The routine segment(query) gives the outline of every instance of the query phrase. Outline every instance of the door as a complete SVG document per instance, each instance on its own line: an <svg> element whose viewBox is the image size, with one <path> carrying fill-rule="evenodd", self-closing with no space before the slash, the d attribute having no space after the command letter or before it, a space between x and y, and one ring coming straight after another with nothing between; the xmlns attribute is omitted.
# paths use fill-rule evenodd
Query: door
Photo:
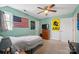
<svg viewBox="0 0 79 59"><path fill-rule="evenodd" d="M61 40L65 42L68 42L68 40L72 41L73 39L72 35L73 37L73 29L72 18L65 18L67 19L63 19L61 22Z"/></svg>

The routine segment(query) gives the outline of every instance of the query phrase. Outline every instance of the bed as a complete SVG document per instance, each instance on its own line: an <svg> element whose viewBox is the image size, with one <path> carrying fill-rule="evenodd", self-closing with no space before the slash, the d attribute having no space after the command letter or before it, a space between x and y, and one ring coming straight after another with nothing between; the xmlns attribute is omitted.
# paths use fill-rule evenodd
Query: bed
<svg viewBox="0 0 79 59"><path fill-rule="evenodd" d="M10 35L11 42L12 40L12 45L13 49L19 50L20 49L30 50L34 48L39 45L42 45L43 43L43 41L41 37L39 36L27 36L15 37L11 37Z"/></svg>

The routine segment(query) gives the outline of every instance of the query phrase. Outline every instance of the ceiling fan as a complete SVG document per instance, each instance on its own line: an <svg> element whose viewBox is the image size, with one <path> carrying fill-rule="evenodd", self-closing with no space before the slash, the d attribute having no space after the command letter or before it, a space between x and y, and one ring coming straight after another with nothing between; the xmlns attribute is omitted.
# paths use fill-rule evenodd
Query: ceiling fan
<svg viewBox="0 0 79 59"><path fill-rule="evenodd" d="M39 7L36 8L43 10L39 12L36 14L45 13L46 17L48 14L48 12L55 12L57 11L52 9L55 5L56 4L52 4L50 5L43 7L45 8Z"/></svg>

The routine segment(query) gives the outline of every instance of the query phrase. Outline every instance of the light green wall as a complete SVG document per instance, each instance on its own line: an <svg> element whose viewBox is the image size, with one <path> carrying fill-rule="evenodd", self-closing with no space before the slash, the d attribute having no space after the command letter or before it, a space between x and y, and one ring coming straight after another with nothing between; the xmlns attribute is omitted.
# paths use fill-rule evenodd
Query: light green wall
<svg viewBox="0 0 79 59"><path fill-rule="evenodd" d="M32 20L36 22L39 22L38 19L28 15L16 9L6 6L7 7L4 7L0 8L0 10L5 11L11 13L13 14L11 15L15 15L21 17L25 17L29 19L29 28L13 28L13 30L11 31L0 31L0 35L7 36L17 36L30 35L38 35L39 33L38 29L39 31L39 25L38 27L37 25L35 30L30 30L30 21Z"/></svg>
<svg viewBox="0 0 79 59"><path fill-rule="evenodd" d="M46 18L41 20L40 21L41 25L40 28L41 30L42 26L41 28L42 24L49 24L49 30L52 28L50 27L52 18Z"/></svg>

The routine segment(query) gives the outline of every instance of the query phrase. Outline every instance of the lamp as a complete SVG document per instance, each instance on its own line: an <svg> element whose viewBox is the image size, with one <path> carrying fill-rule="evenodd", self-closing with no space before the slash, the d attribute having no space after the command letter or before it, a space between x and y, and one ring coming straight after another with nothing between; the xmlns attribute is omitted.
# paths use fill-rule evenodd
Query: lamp
<svg viewBox="0 0 79 59"><path fill-rule="evenodd" d="M11 47L12 43L9 37L5 38L3 38L0 43L0 51L4 52L6 49Z"/></svg>

